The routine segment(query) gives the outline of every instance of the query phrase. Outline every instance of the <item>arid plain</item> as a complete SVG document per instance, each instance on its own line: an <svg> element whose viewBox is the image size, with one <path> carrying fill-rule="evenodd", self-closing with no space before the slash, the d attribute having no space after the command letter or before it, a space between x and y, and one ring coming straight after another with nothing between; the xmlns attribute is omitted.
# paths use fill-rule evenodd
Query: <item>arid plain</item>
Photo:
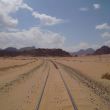
<svg viewBox="0 0 110 110"><path fill-rule="evenodd" d="M34 57L22 57L4 58L0 58L0 110L110 110L110 55L104 55L100 56L96 56L76 57L40 57L42 58Z"/></svg>

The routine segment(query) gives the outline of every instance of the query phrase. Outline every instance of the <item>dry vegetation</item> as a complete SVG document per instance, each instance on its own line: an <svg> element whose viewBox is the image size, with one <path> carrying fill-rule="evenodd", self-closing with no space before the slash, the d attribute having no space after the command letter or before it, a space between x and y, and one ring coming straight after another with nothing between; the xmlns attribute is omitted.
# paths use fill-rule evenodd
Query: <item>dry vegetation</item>
<svg viewBox="0 0 110 110"><path fill-rule="evenodd" d="M103 56L99 56L77 57L66 57L58 58L60 57L50 58L52 57L46 58L23 57L7 58L0 58L0 110L110 110L110 55L105 55Z"/></svg>
<svg viewBox="0 0 110 110"><path fill-rule="evenodd" d="M102 75L102 79L105 79L110 80L110 74L108 73L104 73L106 74Z"/></svg>

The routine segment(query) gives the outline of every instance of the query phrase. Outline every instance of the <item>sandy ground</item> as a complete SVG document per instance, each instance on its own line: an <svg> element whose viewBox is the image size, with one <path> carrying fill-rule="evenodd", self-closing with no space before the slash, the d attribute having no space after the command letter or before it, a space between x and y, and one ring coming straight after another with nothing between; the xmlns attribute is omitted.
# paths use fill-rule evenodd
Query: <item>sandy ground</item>
<svg viewBox="0 0 110 110"><path fill-rule="evenodd" d="M69 95L68 95L65 87L59 73L57 69L55 69L54 65L50 64L50 71L47 83L45 89L42 99L40 106L40 108L38 109L43 110L73 110L72 104L69 98Z"/></svg>
<svg viewBox="0 0 110 110"><path fill-rule="evenodd" d="M1 70L1 68L6 68L6 67L10 67L15 65L23 65L23 64L29 63L30 61L33 61L29 59L28 60L25 60L25 59L16 59L16 58L0 58L0 70ZM33 60L34 61L34 60Z"/></svg>
<svg viewBox="0 0 110 110"><path fill-rule="evenodd" d="M108 91L110 86L110 80L105 79L101 79L101 77L105 72L110 73L110 56L101 56L101 59L99 56L93 57L95 56L89 56L89 57L67 58L28 58L30 57L25 58L21 57L11 58L0 58L0 68L6 68L0 70L0 110L110 110L110 92ZM15 66L15 65L19 65L20 66Z"/></svg>
<svg viewBox="0 0 110 110"><path fill-rule="evenodd" d="M64 78L70 89L72 95L74 99L76 104L77 104L78 110L109 110L110 108L109 104L106 104L106 101L105 101L97 95L82 83L75 77L68 76L67 72L63 69L60 68L60 70L62 73Z"/></svg>
<svg viewBox="0 0 110 110"><path fill-rule="evenodd" d="M70 58L68 58L56 60L57 61L67 65L77 70L83 74L91 78L96 81L98 81L103 85L110 89L110 81L105 79L100 78L105 74L108 73L110 74L110 55L104 56L104 55L100 57L100 56L93 57L95 56L86 57Z"/></svg>

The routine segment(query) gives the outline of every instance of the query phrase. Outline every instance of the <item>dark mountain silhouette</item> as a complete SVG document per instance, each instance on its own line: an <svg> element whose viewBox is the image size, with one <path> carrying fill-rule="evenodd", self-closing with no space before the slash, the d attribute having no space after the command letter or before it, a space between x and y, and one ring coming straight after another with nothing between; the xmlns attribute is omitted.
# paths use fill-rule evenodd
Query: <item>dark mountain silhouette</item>
<svg viewBox="0 0 110 110"><path fill-rule="evenodd" d="M61 49L47 49L39 48L39 49L25 50L19 53L22 55L26 55L37 56L69 56L71 55L67 52Z"/></svg>
<svg viewBox="0 0 110 110"><path fill-rule="evenodd" d="M15 48L13 47L9 47L5 49L5 51L12 52L19 51Z"/></svg>
<svg viewBox="0 0 110 110"><path fill-rule="evenodd" d="M5 49L4 50L0 50L0 54L1 58L3 56L8 56L6 57L11 56L11 57L16 56L20 56L18 55L27 56L62 56L66 57L67 56L71 56L69 53L61 49L45 49L41 48L37 49L34 47L25 47L18 50L18 49L11 47Z"/></svg>
<svg viewBox="0 0 110 110"><path fill-rule="evenodd" d="M82 49L76 52L72 53L72 55L79 55L77 56L85 55L89 55L94 53L96 51L94 49L90 48L89 48L85 50L83 49Z"/></svg>
<svg viewBox="0 0 110 110"><path fill-rule="evenodd" d="M102 46L101 48L97 49L94 53L94 55L99 55L106 54L110 54L110 47L106 46Z"/></svg>
<svg viewBox="0 0 110 110"><path fill-rule="evenodd" d="M16 56L17 56L18 52L18 50L16 48L12 47L8 47L8 48L0 50L0 56L13 56L11 57Z"/></svg>
<svg viewBox="0 0 110 110"><path fill-rule="evenodd" d="M36 49L34 46L32 47L28 47L20 48L19 51L30 51Z"/></svg>

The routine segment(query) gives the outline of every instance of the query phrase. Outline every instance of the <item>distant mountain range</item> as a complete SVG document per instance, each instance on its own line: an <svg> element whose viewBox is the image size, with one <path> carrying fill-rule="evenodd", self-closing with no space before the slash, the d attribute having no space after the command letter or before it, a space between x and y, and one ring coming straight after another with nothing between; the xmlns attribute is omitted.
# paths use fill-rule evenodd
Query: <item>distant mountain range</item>
<svg viewBox="0 0 110 110"><path fill-rule="evenodd" d="M34 46L32 47L28 47L20 48L19 51L31 51L36 49Z"/></svg>
<svg viewBox="0 0 110 110"><path fill-rule="evenodd" d="M74 52L71 54L74 56L78 56L91 55L99 55L106 54L110 54L110 47L106 46L102 46L102 47L96 50L95 50L91 48L85 49L86 50L82 49L78 51L76 52Z"/></svg>
<svg viewBox="0 0 110 110"><path fill-rule="evenodd" d="M106 46L102 46L101 48L97 49L94 53L94 55L99 55L106 54L110 54L110 47Z"/></svg>
<svg viewBox="0 0 110 110"><path fill-rule="evenodd" d="M82 56L83 55L89 55L94 53L96 51L94 49L90 48L86 49L85 50L83 49L82 49L76 52L73 52L72 55Z"/></svg>
<svg viewBox="0 0 110 110"><path fill-rule="evenodd" d="M70 53L65 51L61 49L48 49L40 48L36 49L35 47L26 47L18 49L17 49L13 47L9 47L5 49L0 49L0 57L6 56L6 57L10 56L12 57L21 55L22 56L53 56L51 57L58 56L66 57L73 56L78 56L93 55L99 55L106 54L110 54L110 47L106 46L102 46L102 47L96 50L95 50L91 48L85 49L86 50L82 49L76 52Z"/></svg>
<svg viewBox="0 0 110 110"><path fill-rule="evenodd" d="M9 47L5 49L3 50L9 52L14 52L18 51L16 48L12 47Z"/></svg>
<svg viewBox="0 0 110 110"><path fill-rule="evenodd" d="M71 56L70 53L67 52L61 49L46 49L40 48L36 49L35 47L26 47L19 49L17 49L13 47L9 47L7 48L2 50L1 48L0 52L0 56L13 56L11 57L20 55L25 56L61 56L66 57L67 56Z"/></svg>

